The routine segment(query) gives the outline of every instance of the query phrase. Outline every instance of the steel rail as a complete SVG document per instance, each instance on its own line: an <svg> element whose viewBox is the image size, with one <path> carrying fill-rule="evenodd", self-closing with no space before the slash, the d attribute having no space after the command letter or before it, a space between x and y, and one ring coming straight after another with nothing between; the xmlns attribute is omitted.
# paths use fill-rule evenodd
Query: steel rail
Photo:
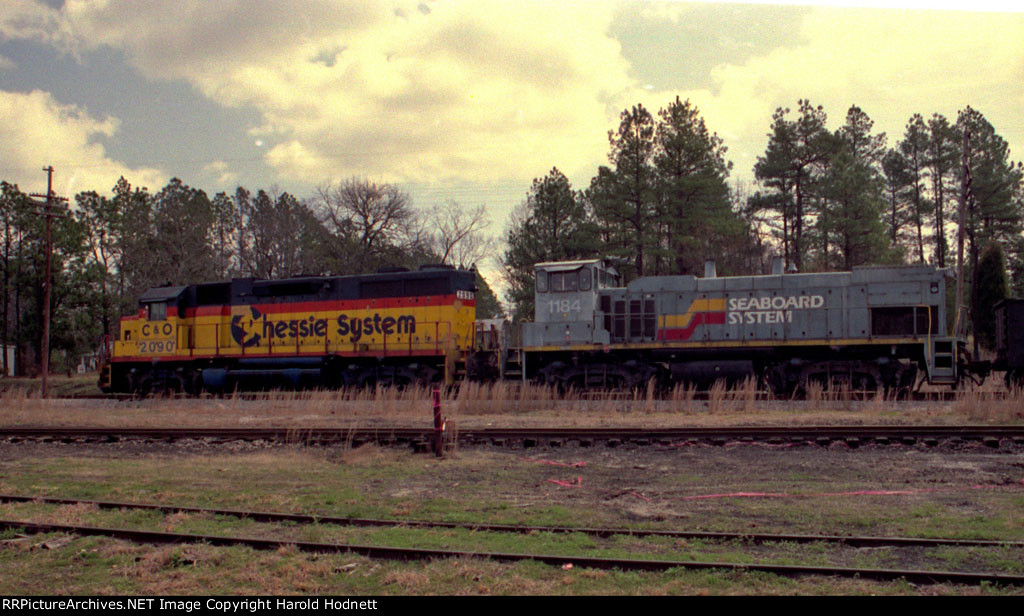
<svg viewBox="0 0 1024 616"><path fill-rule="evenodd" d="M1013 439L1015 443L1024 444L1024 425L919 426L883 426L757 426L702 428L463 428L448 435L462 443L510 441L532 441L527 446L539 444L545 440L560 443L568 441L616 441L640 444L670 444L674 441L761 440L781 442L820 441L846 441L854 445L864 441L886 442L892 440L943 439L978 440L997 447L999 439ZM435 434L431 428L384 427L372 428L120 428L99 427L2 427L0 431L0 439L42 439L104 441L128 439L170 440L195 439L266 441L307 444L382 442L415 442L431 438Z"/></svg>
<svg viewBox="0 0 1024 616"><path fill-rule="evenodd" d="M937 391L912 391L895 400L887 396L884 401L897 403L910 402L944 402L955 401L964 396L979 395L990 396L995 399L1004 399L1010 396L1012 392L999 390L995 391L978 392L970 390L941 390ZM222 399L300 401L309 391L298 390L294 392L289 391L273 392L237 392L220 396ZM52 399L85 400L138 401L146 398L136 394L124 393L80 393L52 397ZM747 400L751 398L756 402L807 402L807 399L780 397L766 391L758 390L751 396L745 392L726 392L725 401ZM856 390L830 396L826 393L818 403L843 402L869 402L875 400L879 394L874 390ZM597 401L633 400L634 392L585 391L578 394L584 399ZM174 394L150 395L147 399L211 399L215 396L205 395L198 396L178 393ZM713 395L710 391L698 391L693 393L692 401L709 401Z"/></svg>
<svg viewBox="0 0 1024 616"><path fill-rule="evenodd" d="M0 502L95 506L101 509L128 509L232 517L264 522L287 522L309 524L328 524L363 527L399 527L461 529L484 532L525 533L543 532L559 534L580 533L604 538L620 535L639 537L661 537L757 543L788 542L795 543L835 543L856 547L973 547L1024 548L1024 541L1007 541L939 538L891 537L715 532L711 531L687 531L644 529L537 526L419 520L396 520L347 517L313 514L255 511L141 503L132 503L0 494Z"/></svg>
<svg viewBox="0 0 1024 616"><path fill-rule="evenodd" d="M902 570L813 566L658 560L623 559L534 554L487 552L395 547L207 535L52 524L41 524L23 521L0 520L0 528L18 530L27 533L43 533L60 532L88 536L104 536L142 543L204 543L216 546L246 546L254 549L271 550L292 547L305 552L328 553L347 552L378 559L403 560L418 560L440 558L480 558L504 562L535 561L552 566L651 571L664 571L677 568L708 570L718 569L745 572L763 572L786 576L816 575L867 578L886 581L903 580L914 583L947 583L975 585L985 583L1012 585L1024 585L1024 576L1007 574L943 571Z"/></svg>

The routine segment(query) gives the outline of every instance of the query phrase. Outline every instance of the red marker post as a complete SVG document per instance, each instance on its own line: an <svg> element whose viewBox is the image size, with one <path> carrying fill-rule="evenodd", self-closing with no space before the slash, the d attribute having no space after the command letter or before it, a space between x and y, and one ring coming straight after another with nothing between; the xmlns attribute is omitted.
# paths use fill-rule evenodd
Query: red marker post
<svg viewBox="0 0 1024 616"><path fill-rule="evenodd" d="M434 444L434 449L436 457L443 457L445 423L441 415L441 406L440 387L436 384L433 388L433 406L434 428L435 435Z"/></svg>

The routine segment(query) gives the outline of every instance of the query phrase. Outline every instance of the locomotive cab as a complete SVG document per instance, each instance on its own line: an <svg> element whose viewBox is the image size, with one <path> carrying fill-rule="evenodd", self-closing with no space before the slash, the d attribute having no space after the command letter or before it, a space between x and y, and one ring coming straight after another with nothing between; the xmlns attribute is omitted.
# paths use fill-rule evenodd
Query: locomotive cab
<svg viewBox="0 0 1024 616"><path fill-rule="evenodd" d="M535 267L536 282L535 295L535 318L533 324L527 324L524 330L524 344L528 346L556 342L564 344L609 344L608 332L594 320L601 290L617 287L620 283L619 274L609 259L587 260L539 263Z"/></svg>
<svg viewBox="0 0 1024 616"><path fill-rule="evenodd" d="M156 357L173 354L180 345L178 339L182 321L181 301L187 287L181 286L167 286L149 289L140 299L138 311L136 315L122 319L120 340L117 344L122 346L118 354L145 357Z"/></svg>
<svg viewBox="0 0 1024 616"><path fill-rule="evenodd" d="M120 324L119 339L113 342L110 356L101 368L99 387L104 392L118 391L149 392L154 382L154 377L175 378L179 376L171 371L159 370L155 367L163 360L170 359L183 347L180 338L185 330L182 303L187 287L181 286L165 286L150 289L143 294L136 313L122 318ZM126 368L115 370L110 363L111 357L122 359ZM140 366L146 366L146 370L140 370Z"/></svg>

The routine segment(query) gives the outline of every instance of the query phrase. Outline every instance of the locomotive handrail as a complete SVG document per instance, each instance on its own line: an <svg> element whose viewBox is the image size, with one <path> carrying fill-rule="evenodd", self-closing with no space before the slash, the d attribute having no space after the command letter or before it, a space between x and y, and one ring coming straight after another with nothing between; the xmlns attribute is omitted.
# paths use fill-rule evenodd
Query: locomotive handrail
<svg viewBox="0 0 1024 616"><path fill-rule="evenodd" d="M926 309L928 317L928 321L926 331L926 343L930 348L931 344L931 333L932 323L931 306L926 304L918 304L917 307ZM915 320L915 331L916 329L916 318Z"/></svg>

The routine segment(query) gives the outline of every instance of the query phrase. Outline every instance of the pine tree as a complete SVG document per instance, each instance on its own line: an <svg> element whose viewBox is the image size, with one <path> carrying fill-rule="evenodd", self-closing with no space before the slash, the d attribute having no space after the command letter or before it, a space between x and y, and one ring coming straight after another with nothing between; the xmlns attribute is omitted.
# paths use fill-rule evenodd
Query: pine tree
<svg viewBox="0 0 1024 616"><path fill-rule="evenodd" d="M754 169L756 178L766 187L768 192L755 194L752 198L751 205L758 208L768 208L775 211L781 218L783 253L786 260L801 269L808 249L805 231L809 228L812 212L811 204L822 167L826 164L831 154L831 136L825 127L827 116L821 106L814 107L808 100L800 99L799 103L799 117L793 121L786 120L790 109L778 108L774 115L765 156L759 157Z"/></svg>
<svg viewBox="0 0 1024 616"><path fill-rule="evenodd" d="M955 193L955 189L950 189L950 185L958 176L953 172L959 162L957 136L947 119L939 114L934 114L928 125L928 136L926 158L926 164L930 174L933 210L932 221L935 231L935 262L938 267L945 267L949 251L946 227L949 217L947 213L951 202L950 195Z"/></svg>
<svg viewBox="0 0 1024 616"><path fill-rule="evenodd" d="M973 332L979 332L987 326L982 323L980 291L981 266L979 262L981 246L994 242L1008 243L1011 247L1020 248L1019 238L1024 224L1022 208L1022 179L1024 171L1020 162L1014 163L1009 160L1009 150L1007 142L995 132L994 128L980 112L969 107L959 113L955 128L962 145L967 132L969 185L966 203L966 217L964 233L966 237L968 254L966 258L971 274L971 299Z"/></svg>
<svg viewBox="0 0 1024 616"><path fill-rule="evenodd" d="M622 112L618 130L608 132L611 151L608 157L614 168L600 167L587 195L597 221L607 231L612 247L612 254L631 259L637 276L642 276L652 269L652 261L658 258L658 243L655 201L653 156L655 148L655 125L651 114L640 104Z"/></svg>
<svg viewBox="0 0 1024 616"><path fill-rule="evenodd" d="M882 162L882 166L886 196L888 203L887 221L889 230L890 247L901 251L909 244L907 232L904 228L912 223L912 217L908 206L903 197L911 183L910 178L906 171L907 163L897 148L888 150Z"/></svg>
<svg viewBox="0 0 1024 616"><path fill-rule="evenodd" d="M978 267L976 302L972 309L975 338L986 348L995 349L995 304L1008 297L1008 283L1003 252L999 244L995 242L989 242L981 255Z"/></svg>
<svg viewBox="0 0 1024 616"><path fill-rule="evenodd" d="M535 179L525 202L513 213L507 232L507 248L504 254L503 265L507 286L507 296L512 307L512 317L514 321L531 320L534 315L534 265L546 261L567 260L598 257L601 250L595 227L580 196L573 190L568 180L556 167L546 177Z"/></svg>
<svg viewBox="0 0 1024 616"><path fill-rule="evenodd" d="M656 148L654 159L657 201L657 214L664 236L660 243L661 249L669 255L665 269L656 268L655 273L693 274L699 271L705 259L715 257L726 244L741 242L745 237L743 224L732 210L727 179L732 165L725 160L726 149L720 137L709 132L696 107L677 98L667 108L660 111L655 140Z"/></svg>
<svg viewBox="0 0 1024 616"><path fill-rule="evenodd" d="M836 265L845 270L871 262L884 262L892 260L897 252L888 250L883 219L885 205L883 180L880 171L881 162L885 151L885 134L871 135L873 121L858 107L854 106L848 111L846 123L834 135L833 153L819 183L820 195L823 199L819 211L819 231L824 235L822 265L826 268L830 266L829 244L837 254Z"/></svg>
<svg viewBox="0 0 1024 616"><path fill-rule="evenodd" d="M898 146L903 164L901 171L906 177L907 181L903 191L904 199L909 202L908 213L915 232L915 245L918 262L922 263L926 261L924 230L925 222L931 211L931 207L925 195L926 168L929 137L928 129L921 114L915 114L907 124L903 138Z"/></svg>

